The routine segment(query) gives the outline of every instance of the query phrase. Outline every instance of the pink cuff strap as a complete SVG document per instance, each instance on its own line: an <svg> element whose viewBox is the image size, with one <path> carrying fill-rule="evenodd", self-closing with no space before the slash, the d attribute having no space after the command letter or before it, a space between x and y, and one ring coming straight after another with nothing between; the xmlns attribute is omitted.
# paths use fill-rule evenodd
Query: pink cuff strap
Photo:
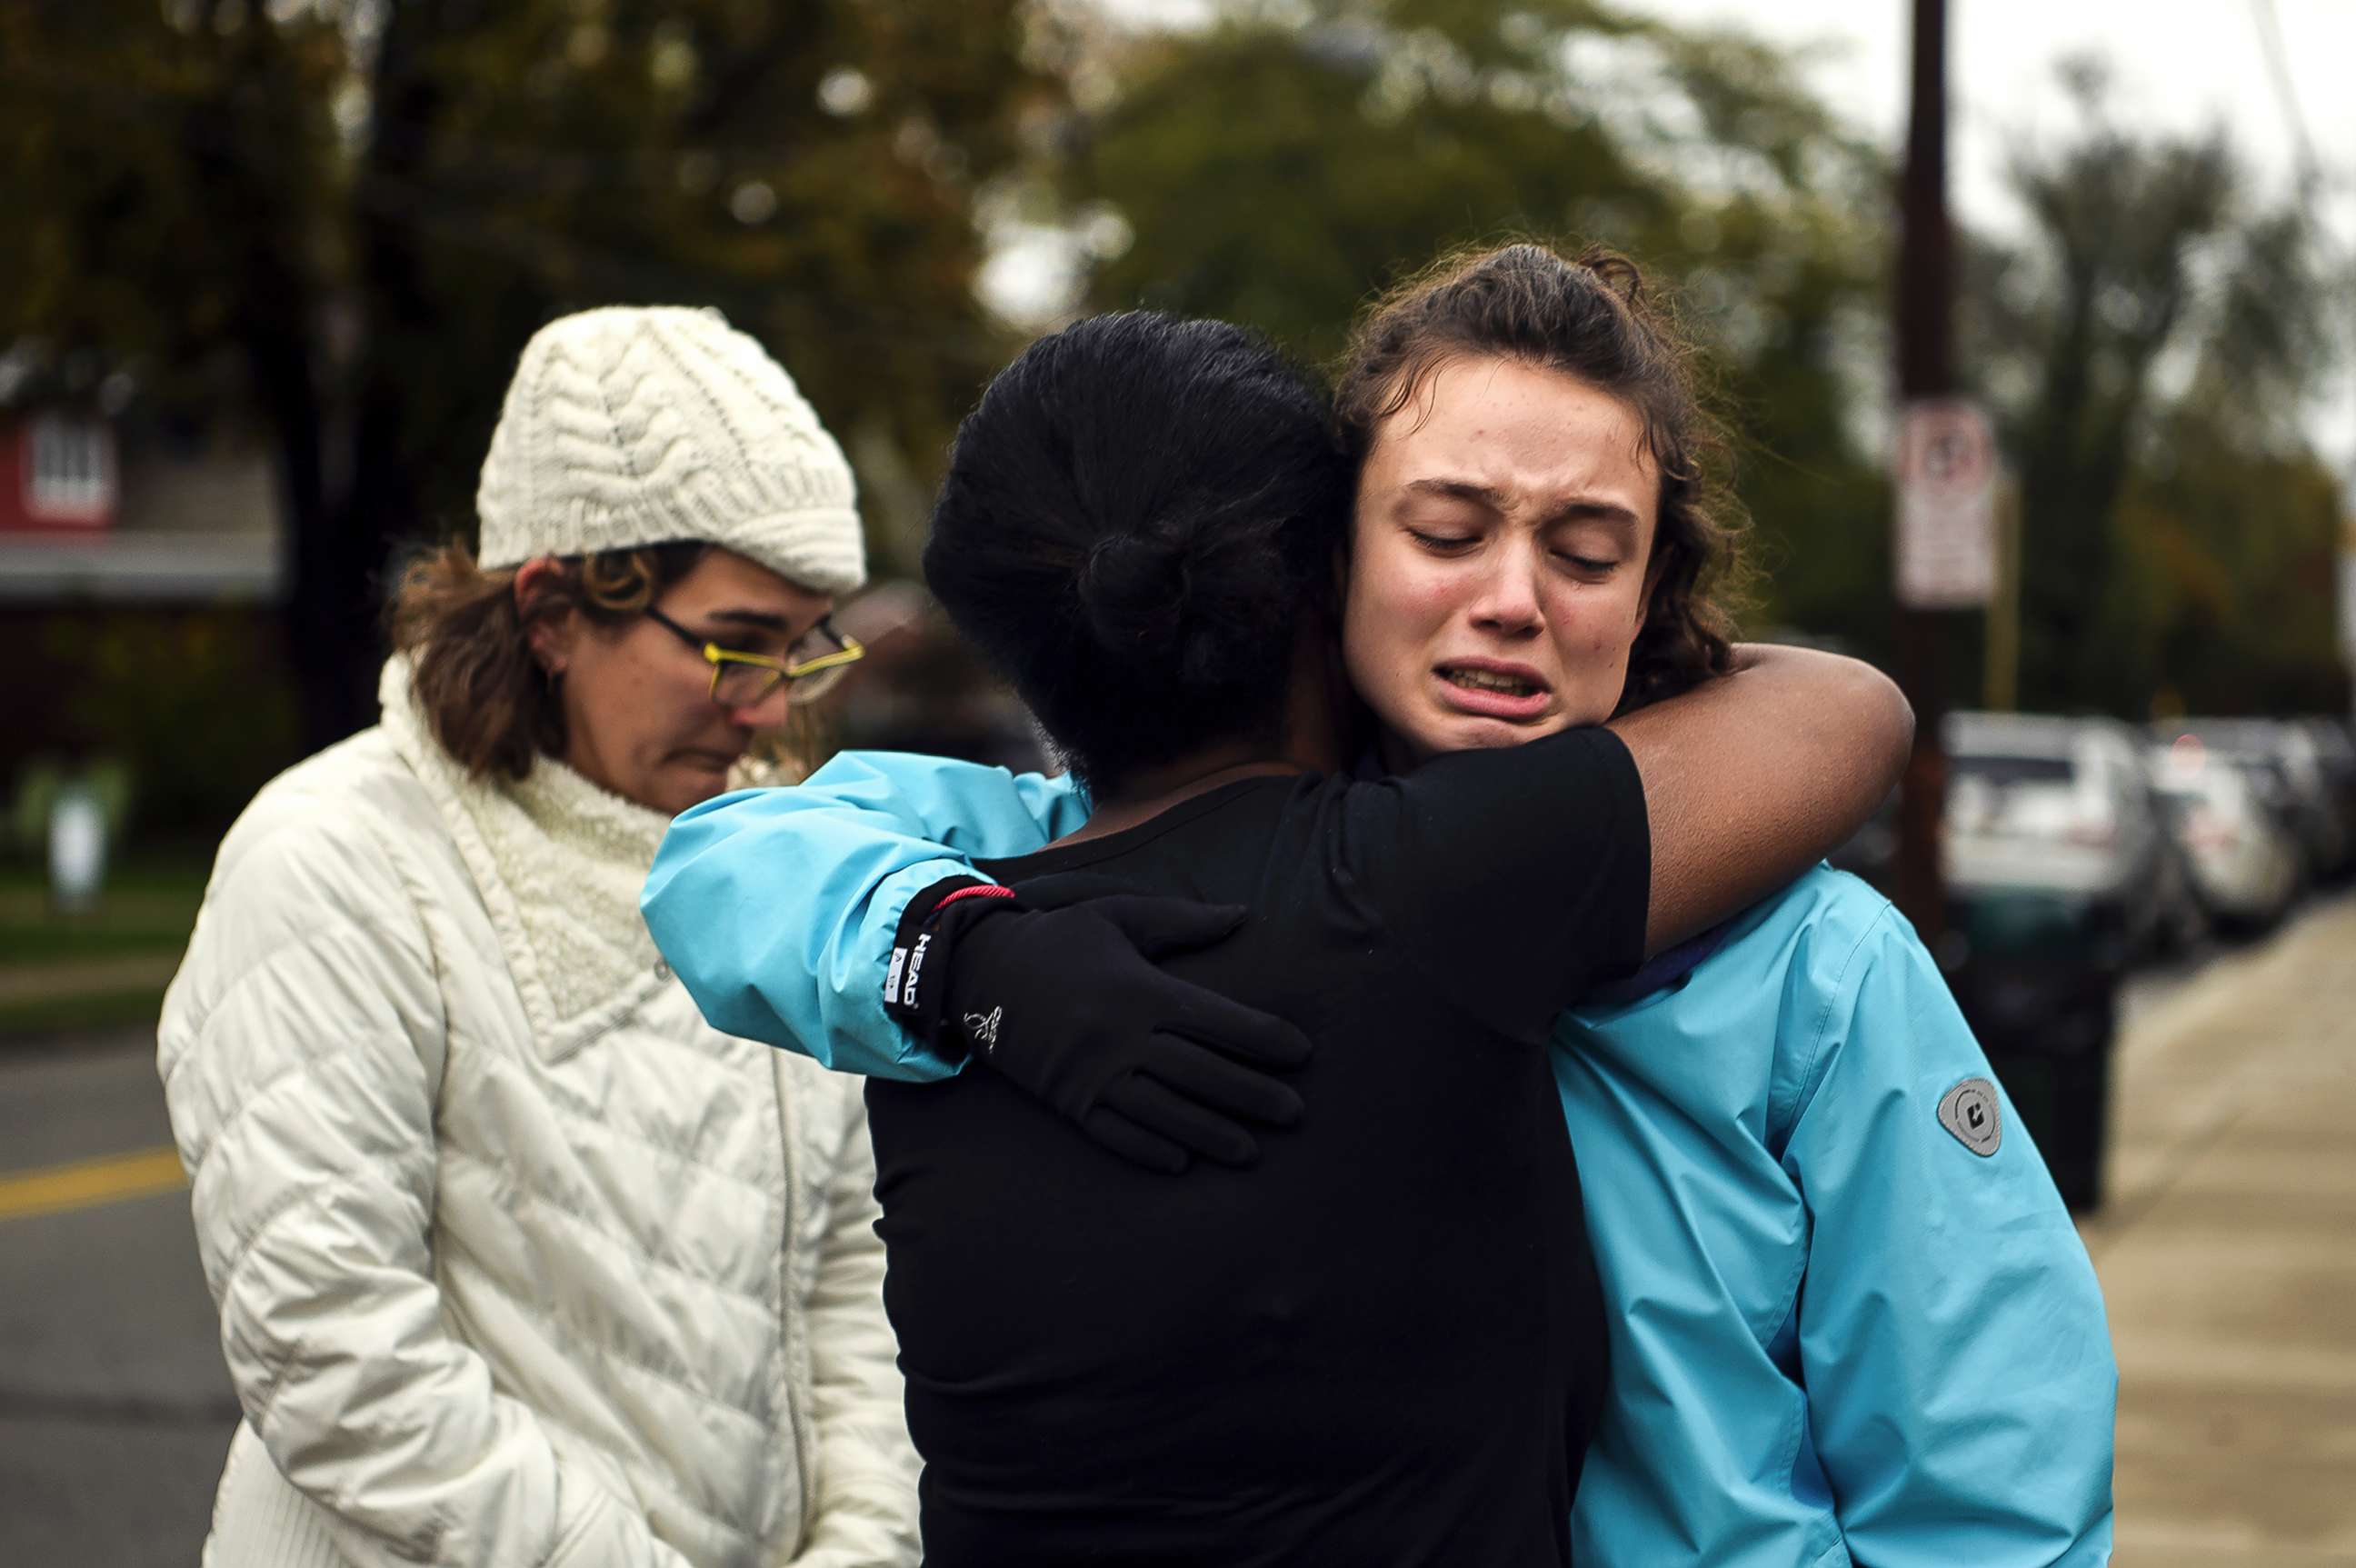
<svg viewBox="0 0 2356 1568"><path fill-rule="evenodd" d="M928 924L939 918L941 912L958 900L973 897L1014 897L1014 889L1000 885L979 885L958 889L946 896L936 904L926 918Z"/></svg>

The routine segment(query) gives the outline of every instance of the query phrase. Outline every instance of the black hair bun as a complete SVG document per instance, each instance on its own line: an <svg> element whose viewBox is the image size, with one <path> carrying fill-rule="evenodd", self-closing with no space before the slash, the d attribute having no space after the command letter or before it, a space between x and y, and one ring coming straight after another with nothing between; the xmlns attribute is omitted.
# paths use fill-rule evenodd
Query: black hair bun
<svg viewBox="0 0 2356 1568"><path fill-rule="evenodd" d="M1134 313L1087 319L1035 343L998 376L959 429L923 560L927 579L948 615L1016 688L1076 768L1098 781L1241 730L1264 731L1283 703L1297 628L1325 584L1348 504L1349 467L1334 444L1323 400L1312 383L1263 340L1228 325Z"/></svg>
<svg viewBox="0 0 2356 1568"><path fill-rule="evenodd" d="M1238 678L1265 664L1268 646L1287 639L1290 625L1302 607L1303 587L1297 537L1305 521L1266 510L1273 499L1256 495L1177 503L1163 510L1151 528L1108 535L1092 545L1075 585L1087 627L1103 659L1143 671L1173 671L1185 683L1215 683Z"/></svg>
<svg viewBox="0 0 2356 1568"><path fill-rule="evenodd" d="M1087 552L1074 585L1093 639L1109 651L1132 653L1151 660L1162 660L1184 614L1190 580L1185 546L1164 534L1119 533L1097 541Z"/></svg>

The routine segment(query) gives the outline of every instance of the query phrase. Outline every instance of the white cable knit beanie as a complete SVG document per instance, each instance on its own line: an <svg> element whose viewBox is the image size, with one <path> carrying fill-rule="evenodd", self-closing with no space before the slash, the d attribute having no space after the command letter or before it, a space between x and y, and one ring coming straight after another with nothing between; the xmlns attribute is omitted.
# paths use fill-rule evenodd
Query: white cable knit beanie
<svg viewBox="0 0 2356 1568"><path fill-rule="evenodd" d="M572 556L684 540L703 541L733 550L797 584L823 592L847 593L865 582L863 545L851 472L839 447L781 366L713 310L659 306L599 308L559 318L537 331L523 350L482 469L477 498L483 567L509 567L541 555Z"/></svg>

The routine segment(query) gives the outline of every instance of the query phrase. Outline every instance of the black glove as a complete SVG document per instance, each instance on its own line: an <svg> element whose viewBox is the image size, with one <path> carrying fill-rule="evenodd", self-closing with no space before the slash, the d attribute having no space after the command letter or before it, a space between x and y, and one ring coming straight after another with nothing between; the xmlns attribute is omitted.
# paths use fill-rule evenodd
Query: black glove
<svg viewBox="0 0 2356 1568"><path fill-rule="evenodd" d="M1136 1164L1176 1175L1197 1155L1232 1165L1249 1165L1258 1150L1245 1123L1288 1126L1302 1112L1299 1095L1271 1074L1298 1068L1312 1052L1308 1037L1290 1024L1166 974L1152 961L1210 945L1234 932L1248 913L1243 907L1109 892L1049 908L1034 908L998 892L949 896L980 885L959 877L919 894L904 926L890 1009L947 1057L970 1056L1063 1114L1091 1139Z"/></svg>

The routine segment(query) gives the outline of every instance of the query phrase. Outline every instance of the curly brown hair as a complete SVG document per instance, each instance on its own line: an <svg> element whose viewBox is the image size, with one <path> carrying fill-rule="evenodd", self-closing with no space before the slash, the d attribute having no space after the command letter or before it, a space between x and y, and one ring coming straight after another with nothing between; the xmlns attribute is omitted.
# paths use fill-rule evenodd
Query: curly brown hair
<svg viewBox="0 0 2356 1568"><path fill-rule="evenodd" d="M712 546L691 540L562 559L528 607L519 606L514 587L518 568L483 569L462 542L447 542L412 560L400 577L389 611L393 646L412 660L414 698L439 744L473 777L526 778L539 755L561 755L566 745L565 721L554 682L532 656L528 631L533 624L574 609L600 627L617 627L643 613L661 592L688 575Z"/></svg>
<svg viewBox="0 0 2356 1568"><path fill-rule="evenodd" d="M1631 653L1620 712L1676 694L1730 667L1734 613L1748 569L1740 549L1749 521L1728 484L1730 445L1700 391L1696 349L1678 330L1670 306L1628 258L1597 246L1569 256L1547 245L1527 242L1451 254L1388 292L1362 316L1339 370L1335 410L1343 443L1362 466L1384 420L1408 407L1430 375L1452 359L1498 357L1563 372L1622 401L1640 416L1660 485L1648 603Z"/></svg>

